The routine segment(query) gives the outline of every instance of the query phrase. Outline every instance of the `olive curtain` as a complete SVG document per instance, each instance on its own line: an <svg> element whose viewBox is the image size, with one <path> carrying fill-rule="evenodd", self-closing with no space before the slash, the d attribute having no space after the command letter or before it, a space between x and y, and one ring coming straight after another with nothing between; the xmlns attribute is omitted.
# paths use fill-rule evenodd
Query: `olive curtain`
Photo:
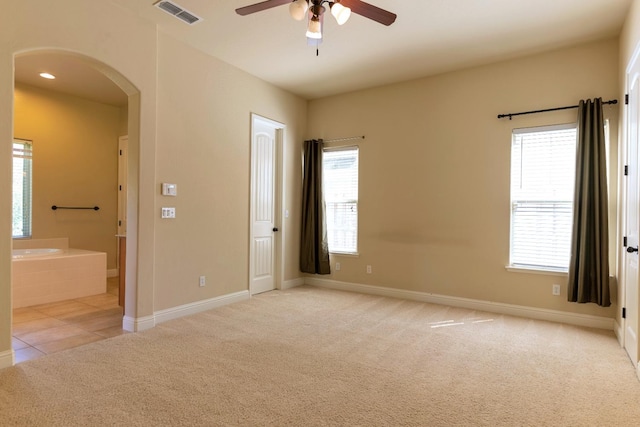
<svg viewBox="0 0 640 427"><path fill-rule="evenodd" d="M610 307L608 245L608 203L604 127L601 97L594 100L580 101L578 108L576 173L573 212L573 227L568 288L568 301L580 303L595 303L604 307Z"/></svg>
<svg viewBox="0 0 640 427"><path fill-rule="evenodd" d="M305 273L318 274L330 274L329 254L325 213L325 205L322 186L322 168L323 146L322 140L310 140L304 142L303 188L302 201L302 216L300 258L300 270Z"/></svg>

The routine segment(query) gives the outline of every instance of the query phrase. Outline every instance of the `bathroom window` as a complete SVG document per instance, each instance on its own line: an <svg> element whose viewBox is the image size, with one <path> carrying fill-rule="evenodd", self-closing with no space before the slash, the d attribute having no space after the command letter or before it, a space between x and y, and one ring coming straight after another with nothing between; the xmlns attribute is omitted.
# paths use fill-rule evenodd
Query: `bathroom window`
<svg viewBox="0 0 640 427"><path fill-rule="evenodd" d="M12 230L13 238L24 238L31 237L32 186L32 142L27 140L14 139L13 144L13 203Z"/></svg>

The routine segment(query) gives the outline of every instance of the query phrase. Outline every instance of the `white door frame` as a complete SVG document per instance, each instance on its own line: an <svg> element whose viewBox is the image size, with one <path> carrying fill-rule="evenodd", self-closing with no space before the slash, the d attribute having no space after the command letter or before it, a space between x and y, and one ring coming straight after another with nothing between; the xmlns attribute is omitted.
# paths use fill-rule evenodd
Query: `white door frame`
<svg viewBox="0 0 640 427"><path fill-rule="evenodd" d="M283 166L284 152L284 135L286 127L284 124L251 112L250 151L250 169L253 174L252 154L251 149L253 143L255 122L260 121L273 127L275 131L275 145L274 168L275 172L274 207L274 223L279 231L274 233L274 285L275 289L282 289L282 285L284 266L284 245L286 229L283 219L284 193L284 170ZM254 215L252 195L253 195L253 178L251 175L250 184L249 229L249 270L248 285L249 295L253 294L251 287L253 275L254 256L253 233Z"/></svg>
<svg viewBox="0 0 640 427"><path fill-rule="evenodd" d="M118 210L117 235L126 236L127 208L127 189L128 145L128 135L123 135L118 138Z"/></svg>
<svg viewBox="0 0 640 427"><path fill-rule="evenodd" d="M619 309L633 310L638 314L639 301L628 301L626 278L627 276L627 259L626 248L622 248L620 252L620 276L619 287L620 291L619 304ZM624 121L624 125L622 126L624 147L621 151L622 165L629 165L629 155L630 135L629 128L631 120L631 109L627 107L621 116ZM627 212L628 206L627 191L628 193L628 179L623 178L623 184L620 186L622 206L620 218L622 227L621 237L628 236ZM640 44L638 44L627 66L625 73L625 93L629 95L630 89L630 75L637 61L640 61ZM626 349L626 333L628 320L621 317L621 324L618 333L618 338L622 347ZM632 361L636 370L636 374L640 379L640 364L636 361ZM640 178L640 173L635 175ZM638 325L636 325L636 331L638 331ZM635 350L637 355L638 349Z"/></svg>

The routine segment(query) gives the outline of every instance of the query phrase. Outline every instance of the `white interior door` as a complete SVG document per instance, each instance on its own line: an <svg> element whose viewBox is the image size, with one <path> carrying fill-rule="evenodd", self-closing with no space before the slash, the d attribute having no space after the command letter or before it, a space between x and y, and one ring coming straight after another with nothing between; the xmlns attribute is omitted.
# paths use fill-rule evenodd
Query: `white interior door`
<svg viewBox="0 0 640 427"><path fill-rule="evenodd" d="M278 243L277 206L278 202L277 181L277 172L278 164L277 157L278 145L277 141L278 129L282 129L282 125L256 115L252 115L251 162L251 194L250 291L251 295L276 289L276 264Z"/></svg>
<svg viewBox="0 0 640 427"><path fill-rule="evenodd" d="M627 138L626 145L628 174L626 182L625 207L625 234L627 238L627 247L623 254L624 258L624 304L626 315L624 323L624 342L625 348L635 367L638 366L638 253L639 236L638 193L639 184L638 165L638 147L639 137L638 126L640 110L640 62L637 54L628 69L627 83L629 98L627 128Z"/></svg>

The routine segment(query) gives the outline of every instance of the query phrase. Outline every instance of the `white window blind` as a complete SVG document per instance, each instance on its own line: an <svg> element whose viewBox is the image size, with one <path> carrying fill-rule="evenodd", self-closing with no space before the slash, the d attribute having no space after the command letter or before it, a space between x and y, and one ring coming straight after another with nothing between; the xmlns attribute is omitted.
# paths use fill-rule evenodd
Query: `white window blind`
<svg viewBox="0 0 640 427"><path fill-rule="evenodd" d="M32 201L31 197L32 187L32 145L30 141L20 140L13 140L13 204L12 233L14 238L31 237L31 205Z"/></svg>
<svg viewBox="0 0 640 427"><path fill-rule="evenodd" d="M358 205L358 147L348 147L335 149L331 148L325 149L323 155L323 185L325 202L329 251L336 253L357 253Z"/></svg>
<svg viewBox="0 0 640 427"><path fill-rule="evenodd" d="M510 263L513 267L535 268L564 271L568 270L572 229L572 217L576 153L576 125L562 125L545 127L514 130L512 138L511 171L511 230Z"/></svg>

